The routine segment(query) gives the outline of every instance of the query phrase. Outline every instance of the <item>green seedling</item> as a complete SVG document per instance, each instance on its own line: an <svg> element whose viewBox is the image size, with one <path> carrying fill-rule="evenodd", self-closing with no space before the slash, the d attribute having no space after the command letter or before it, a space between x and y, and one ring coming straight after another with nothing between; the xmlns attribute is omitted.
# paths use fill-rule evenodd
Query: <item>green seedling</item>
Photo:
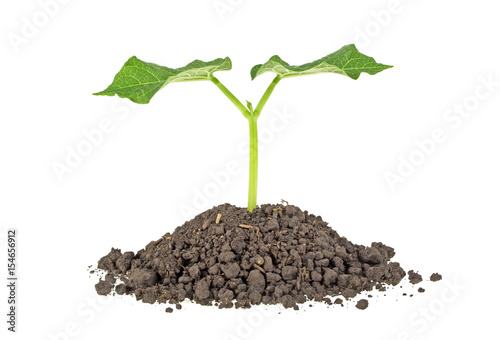
<svg viewBox="0 0 500 340"><path fill-rule="evenodd" d="M263 64L256 65L251 70L251 80L264 73L269 72L277 73L275 77L265 92L255 108L247 101L245 106L214 76L214 72L230 70L232 66L231 60L227 57L207 62L196 60L183 67L174 69L142 61L134 56L130 58L116 75L113 82L109 87L95 95L119 96L140 104L147 104L155 94L169 83L191 81L210 81L218 87L243 115L249 121L250 148L249 173L248 208L249 213L256 207L257 199L258 155L258 138L257 121L264 107L276 86L282 79L320 73L335 73L350 77L356 81L362 72L373 75L393 66L378 63L372 58L360 53L353 44L343 47L339 50L313 62L293 67L276 55Z"/></svg>

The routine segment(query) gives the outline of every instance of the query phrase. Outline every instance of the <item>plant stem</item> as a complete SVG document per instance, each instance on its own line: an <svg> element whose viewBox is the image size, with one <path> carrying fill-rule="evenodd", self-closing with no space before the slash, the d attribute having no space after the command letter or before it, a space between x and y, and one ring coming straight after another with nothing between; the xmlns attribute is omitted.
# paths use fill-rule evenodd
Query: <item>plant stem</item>
<svg viewBox="0 0 500 340"><path fill-rule="evenodd" d="M248 120L250 117L250 113L244 105L226 88L217 78L212 75L211 80L226 96L241 112Z"/></svg>
<svg viewBox="0 0 500 340"><path fill-rule="evenodd" d="M258 172L258 135L257 120L261 112L268 100L274 89L282 77L277 75L264 93L255 110L250 112L250 117L248 117L249 122L250 142L249 178L248 206L248 210L250 213L256 208L257 196Z"/></svg>
<svg viewBox="0 0 500 340"><path fill-rule="evenodd" d="M253 112L256 118L258 118L263 108L267 102L274 89L278 83L282 78L280 75L277 75L267 89L263 95L257 106Z"/></svg>
<svg viewBox="0 0 500 340"><path fill-rule="evenodd" d="M251 212L256 208L257 198L258 168L258 137L257 120L261 112L277 84L283 78L279 75L277 75L267 89L260 100L254 111L250 103L249 104L249 110L216 78L212 75L211 80L242 113L249 121L250 150L249 169L249 180L248 203L248 211Z"/></svg>
<svg viewBox="0 0 500 340"><path fill-rule="evenodd" d="M248 118L249 124L250 146L249 173L249 181L248 204L248 211L251 213L256 206L257 198L258 167L258 148L257 117L253 116Z"/></svg>

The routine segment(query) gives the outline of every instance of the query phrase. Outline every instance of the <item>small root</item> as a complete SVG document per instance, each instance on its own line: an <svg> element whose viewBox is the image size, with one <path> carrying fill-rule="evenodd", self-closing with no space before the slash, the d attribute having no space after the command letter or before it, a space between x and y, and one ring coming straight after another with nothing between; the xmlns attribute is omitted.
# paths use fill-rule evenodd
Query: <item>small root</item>
<svg viewBox="0 0 500 340"><path fill-rule="evenodd" d="M203 229L203 230L207 229L210 223L210 219L207 219L203 224L201 229Z"/></svg>
<svg viewBox="0 0 500 340"><path fill-rule="evenodd" d="M264 274L266 274L265 270L263 268L256 264L253 264L253 267L257 269L263 273Z"/></svg>
<svg viewBox="0 0 500 340"><path fill-rule="evenodd" d="M241 224L240 223L239 227L247 229L254 229L254 227L249 225Z"/></svg>
<svg viewBox="0 0 500 340"><path fill-rule="evenodd" d="M261 229L257 228L255 234L256 232L257 240L260 241L260 230Z"/></svg>

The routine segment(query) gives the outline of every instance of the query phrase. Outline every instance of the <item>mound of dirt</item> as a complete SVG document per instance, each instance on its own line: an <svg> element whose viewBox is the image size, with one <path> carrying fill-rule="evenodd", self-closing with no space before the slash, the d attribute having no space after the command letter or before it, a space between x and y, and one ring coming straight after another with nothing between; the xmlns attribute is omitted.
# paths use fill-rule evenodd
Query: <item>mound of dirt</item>
<svg viewBox="0 0 500 340"><path fill-rule="evenodd" d="M99 260L98 268L106 272L105 280L100 280L96 287L98 294L107 295L114 291L118 294L129 294L146 303L156 302L177 304L187 299L203 305L217 304L220 308L246 308L258 304L281 304L286 308L294 308L309 300L324 301L330 297L342 295L346 300L375 287L385 291L385 285L397 285L406 274L398 262L389 262L395 254L394 249L376 241L369 247L354 244L328 226L321 218L291 205L263 205L250 213L246 209L224 204L204 212L179 227L135 253L112 249L110 253ZM123 282L115 286L116 278ZM358 308L366 308L364 301Z"/></svg>

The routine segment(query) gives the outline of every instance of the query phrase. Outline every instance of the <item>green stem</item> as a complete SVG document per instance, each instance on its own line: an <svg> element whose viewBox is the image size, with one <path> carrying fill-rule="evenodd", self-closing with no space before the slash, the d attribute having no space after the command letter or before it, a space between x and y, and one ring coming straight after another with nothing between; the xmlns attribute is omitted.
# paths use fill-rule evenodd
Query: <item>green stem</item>
<svg viewBox="0 0 500 340"><path fill-rule="evenodd" d="M264 93L255 110L252 110L251 103L248 103L249 110L216 78L213 75L210 79L242 113L247 118L249 122L250 148L249 175L248 207L248 211L251 212L256 208L257 196L258 168L258 137L257 120L264 107L277 84L282 78L281 76L277 75Z"/></svg>
<svg viewBox="0 0 500 340"><path fill-rule="evenodd" d="M248 120L250 117L250 113L244 105L220 82L217 78L212 75L211 80L226 96L241 112Z"/></svg>
<svg viewBox="0 0 500 340"><path fill-rule="evenodd" d="M249 122L250 142L250 150L249 173L249 181L248 204L248 211L251 212L256 208L257 196L258 172L258 135L257 120L274 89L282 77L277 75L264 93L255 110L250 112Z"/></svg>
<svg viewBox="0 0 500 340"><path fill-rule="evenodd" d="M258 148L257 117L253 116L253 117L248 118L249 122L250 146L249 178L248 206L248 211L252 212L255 207L256 209L257 195L258 169Z"/></svg>
<svg viewBox="0 0 500 340"><path fill-rule="evenodd" d="M277 75L267 89L263 95L257 106L254 111L254 116L258 118L263 108L267 102L274 89L278 83L282 78L280 75Z"/></svg>

